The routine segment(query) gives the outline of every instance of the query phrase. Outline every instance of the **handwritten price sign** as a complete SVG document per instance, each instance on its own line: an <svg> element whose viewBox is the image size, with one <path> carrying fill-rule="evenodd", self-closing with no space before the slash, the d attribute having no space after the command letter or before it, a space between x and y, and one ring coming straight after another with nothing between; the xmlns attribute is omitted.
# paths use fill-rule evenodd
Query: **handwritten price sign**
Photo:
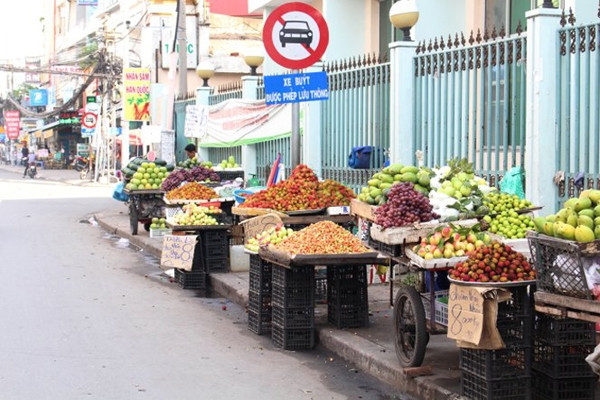
<svg viewBox="0 0 600 400"><path fill-rule="evenodd" d="M163 239L163 248L161 258L161 266L169 268L173 268L182 269L191 272L195 247L197 240L196 236L165 235Z"/></svg>

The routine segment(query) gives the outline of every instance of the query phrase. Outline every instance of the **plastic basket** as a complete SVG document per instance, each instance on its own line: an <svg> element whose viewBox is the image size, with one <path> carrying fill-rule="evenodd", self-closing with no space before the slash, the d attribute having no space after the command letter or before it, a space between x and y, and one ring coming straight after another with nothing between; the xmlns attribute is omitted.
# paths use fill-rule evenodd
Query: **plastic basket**
<svg viewBox="0 0 600 400"><path fill-rule="evenodd" d="M595 400L595 390L598 378L597 376L565 379L556 379L534 370L533 373L533 400Z"/></svg>
<svg viewBox="0 0 600 400"><path fill-rule="evenodd" d="M315 270L315 302L318 303L323 304L327 302L327 268L320 268Z"/></svg>
<svg viewBox="0 0 600 400"><path fill-rule="evenodd" d="M461 383L463 396L469 399L506 400L526 400L531 398L531 378L517 378L497 380L487 380L476 375L464 372L462 372Z"/></svg>
<svg viewBox="0 0 600 400"><path fill-rule="evenodd" d="M249 264L249 291L261 294L268 294L271 298L272 284L272 264L263 260L257 255L251 253Z"/></svg>
<svg viewBox="0 0 600 400"><path fill-rule="evenodd" d="M280 348L287 350L299 350L312 349L315 344L315 328L291 329L287 329L276 324L272 324L271 333L274 346Z"/></svg>
<svg viewBox="0 0 600 400"><path fill-rule="evenodd" d="M434 321L439 324L444 326L448 326L448 304L439 300L440 299L445 298L447 299L449 291L447 290L441 290L435 292L435 311ZM426 319L430 319L430 313L431 309L430 302L430 293L421 293L421 299L424 307Z"/></svg>
<svg viewBox="0 0 600 400"><path fill-rule="evenodd" d="M314 295L315 289L314 270L314 266L308 266L296 267L289 269L273 264L272 269L272 297L274 306L285 307L314 307Z"/></svg>
<svg viewBox="0 0 600 400"><path fill-rule="evenodd" d="M314 328L314 306L304 307L286 307L272 306L272 323L287 329L305 329Z"/></svg>
<svg viewBox="0 0 600 400"><path fill-rule="evenodd" d="M593 377L595 375L590 366L585 360L588 355L593 352L595 345L576 345L554 346L545 345L537 341L534 347L533 362L533 368L542 373L554 379L586 377Z"/></svg>
<svg viewBox="0 0 600 400"><path fill-rule="evenodd" d="M580 248L576 243L543 235L528 236L529 244L533 262L536 269L536 274L537 290L584 299L591 299L591 294L588 285L582 262Z"/></svg>
<svg viewBox="0 0 600 400"><path fill-rule="evenodd" d="M531 376L531 363L532 351L531 347L517 346L496 350L460 349L459 365L460 370L488 381L493 381L517 378L526 378Z"/></svg>
<svg viewBox="0 0 600 400"><path fill-rule="evenodd" d="M393 256L397 256L401 255L402 251L402 245L397 244L395 245L389 245L374 239L369 235L367 240L368 246L376 250L389 255Z"/></svg>
<svg viewBox="0 0 600 400"><path fill-rule="evenodd" d="M238 178L240 178L244 179L245 175L245 174L244 170L223 170L219 171L215 171L220 178L221 182L225 181L234 180Z"/></svg>
<svg viewBox="0 0 600 400"><path fill-rule="evenodd" d="M188 271L177 269L175 269L174 274L174 280L181 288L186 289L207 289L207 275L202 271Z"/></svg>
<svg viewBox="0 0 600 400"><path fill-rule="evenodd" d="M272 310L271 295L265 295L251 291L249 292L248 309L248 329L259 335L265 334L271 332Z"/></svg>
<svg viewBox="0 0 600 400"><path fill-rule="evenodd" d="M365 327L369 325L368 310L368 301L367 274L365 265L349 265L347 266L330 266L327 270L327 297L328 321L340 329L347 328Z"/></svg>
<svg viewBox="0 0 600 400"><path fill-rule="evenodd" d="M594 323L570 318L558 318L540 313L536 313L535 328L536 341L545 344L553 346L567 345L596 345L596 335Z"/></svg>

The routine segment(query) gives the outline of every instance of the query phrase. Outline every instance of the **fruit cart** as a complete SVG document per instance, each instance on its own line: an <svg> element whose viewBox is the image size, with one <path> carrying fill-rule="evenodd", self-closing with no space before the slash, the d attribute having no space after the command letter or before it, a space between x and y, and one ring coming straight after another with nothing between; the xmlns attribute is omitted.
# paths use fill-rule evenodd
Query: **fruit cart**
<svg viewBox="0 0 600 400"><path fill-rule="evenodd" d="M163 200L164 191L160 190L125 190L124 192L129 195L128 205L129 210L131 235L137 235L138 231L138 223L143 223L146 230L149 230L152 217L164 217L164 208L165 204Z"/></svg>

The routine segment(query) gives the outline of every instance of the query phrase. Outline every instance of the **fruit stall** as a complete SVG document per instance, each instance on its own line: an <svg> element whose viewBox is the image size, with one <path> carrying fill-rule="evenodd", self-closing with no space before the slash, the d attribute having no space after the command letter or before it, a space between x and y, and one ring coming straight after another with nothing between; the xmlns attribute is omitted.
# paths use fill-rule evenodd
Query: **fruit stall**
<svg viewBox="0 0 600 400"><path fill-rule="evenodd" d="M157 159L152 161L144 158L136 157L131 160L122 170L125 183L125 188L124 192L129 196L128 202L130 221L130 227L132 235L137 235L139 222L143 223L146 229L150 231L152 223L158 229L160 229L160 218L164 218L164 205L163 198L164 192L161 188L162 183L166 180L173 168L163 160Z"/></svg>

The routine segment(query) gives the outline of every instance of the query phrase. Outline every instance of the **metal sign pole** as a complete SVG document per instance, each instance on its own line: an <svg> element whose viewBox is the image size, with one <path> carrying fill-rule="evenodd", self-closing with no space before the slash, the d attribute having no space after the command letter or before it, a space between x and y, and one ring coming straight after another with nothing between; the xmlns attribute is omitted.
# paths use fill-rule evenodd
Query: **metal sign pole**
<svg viewBox="0 0 600 400"><path fill-rule="evenodd" d="M291 159L291 163L290 167L293 169L300 164L301 157L300 150L300 118L299 113L300 105L299 101L291 104L292 110L292 119L291 136L290 145Z"/></svg>

